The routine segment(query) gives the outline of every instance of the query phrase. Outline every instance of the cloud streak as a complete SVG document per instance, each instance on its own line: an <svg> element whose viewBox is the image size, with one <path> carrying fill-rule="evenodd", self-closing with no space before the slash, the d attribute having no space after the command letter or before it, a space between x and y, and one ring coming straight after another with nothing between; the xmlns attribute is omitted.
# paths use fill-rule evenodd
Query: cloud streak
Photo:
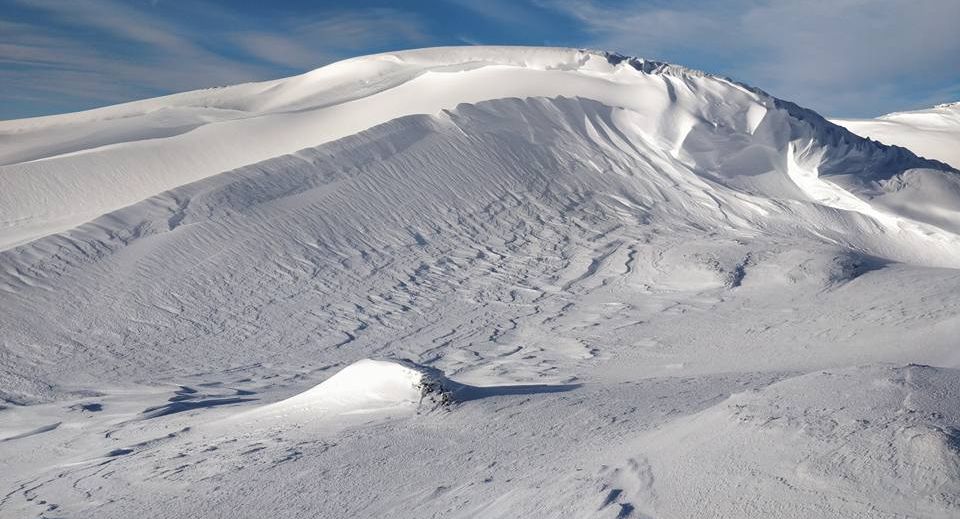
<svg viewBox="0 0 960 519"><path fill-rule="evenodd" d="M370 47L382 46L383 41L399 41L422 45L428 38L418 18L408 13L386 8L372 8L330 13L321 17L317 16L283 22L283 35L258 31L244 31L231 34L229 39L250 55L270 63L296 68L316 67L337 57L342 57Z"/></svg>
<svg viewBox="0 0 960 519"><path fill-rule="evenodd" d="M23 106L24 116L34 111L40 99L49 98L48 109L90 107L185 90L273 78L313 68L347 56L362 48L409 43L417 44L426 40L420 21L413 15L385 8L314 13L309 19L276 18L266 22L209 3L174 4L174 12L164 11L165 4L138 7L113 0L77 0L69 2L50 0L0 0L0 6L5 3L36 14L39 21L16 21L0 19L0 81L5 87L0 93L0 104ZM182 23L185 17L195 23Z"/></svg>
<svg viewBox="0 0 960 519"><path fill-rule="evenodd" d="M704 0L454 0L425 4L402 4L405 8L357 5L309 9L297 6L221 3L202 0L187 2L155 2L123 0L0 0L0 118L73 110L198 88L282 77L355 55L406 48L461 43L552 44L598 48L668 61L734 77L832 116L858 117L958 100L960 93L960 32L953 27L960 18L960 0L734 0L719 2Z"/></svg>

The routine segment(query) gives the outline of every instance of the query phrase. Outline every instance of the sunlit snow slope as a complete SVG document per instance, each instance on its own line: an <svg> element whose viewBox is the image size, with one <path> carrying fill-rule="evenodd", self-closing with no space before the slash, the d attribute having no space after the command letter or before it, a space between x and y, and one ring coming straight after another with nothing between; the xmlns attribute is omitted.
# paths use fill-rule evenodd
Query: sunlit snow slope
<svg viewBox="0 0 960 519"><path fill-rule="evenodd" d="M0 398L0 517L264 517L955 517L960 513L957 370L960 366L960 174L945 163L859 137L810 111L733 81L670 65L597 52L547 48L465 47L398 52L350 59L294 78L182 94L67 115L0 123Z"/></svg>
<svg viewBox="0 0 960 519"><path fill-rule="evenodd" d="M960 107L960 102L939 105L929 109L915 111L891 113L874 119L834 119L833 122L847 128L857 134L888 144L894 144L908 148L919 155L945 162L955 167L960 167Z"/></svg>
<svg viewBox="0 0 960 519"><path fill-rule="evenodd" d="M428 114L490 99L564 96L588 99L641 115L628 124L657 147L685 163L722 174L733 168L738 176L763 174L775 168L765 150L776 150L783 161L790 143L809 168L829 166L823 175L832 177L853 173L843 161L868 164L883 181L905 169L925 165L892 151L858 141L845 142L846 136L816 116L724 80L662 64L562 49L465 47L378 55L343 61L300 76L280 80L186 93L73 114L0 123L0 231L0 246L8 246L71 227L165 190L226 171L340 138L408 114ZM835 157L819 157L825 146L836 144ZM737 141L736 136L754 138Z"/></svg>

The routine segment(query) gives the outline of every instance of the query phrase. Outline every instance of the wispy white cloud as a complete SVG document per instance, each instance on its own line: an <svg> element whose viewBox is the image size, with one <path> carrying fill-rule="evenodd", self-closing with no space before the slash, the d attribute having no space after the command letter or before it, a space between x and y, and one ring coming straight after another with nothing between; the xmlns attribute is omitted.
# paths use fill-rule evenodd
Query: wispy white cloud
<svg viewBox="0 0 960 519"><path fill-rule="evenodd" d="M293 27L298 36L309 38L312 42L331 45L335 48L350 49L364 48L385 39L400 39L413 42L421 42L426 40L427 36L417 16L396 9L386 8L368 8L341 12L297 24Z"/></svg>
<svg viewBox="0 0 960 519"><path fill-rule="evenodd" d="M231 34L229 39L249 54L265 61L294 68L315 67L338 56L380 45L386 41L401 41L416 44L429 41L418 17L405 12L387 8L371 8L329 13L322 17L280 21L285 29L282 34L261 32L256 30L237 31Z"/></svg>
<svg viewBox="0 0 960 519"><path fill-rule="evenodd" d="M445 0L451 4L456 5L478 16L491 20L508 27L527 26L537 21L529 5L522 1L512 0L485 0L481 1L471 0Z"/></svg>
<svg viewBox="0 0 960 519"><path fill-rule="evenodd" d="M89 106L211 86L271 78L322 65L362 48L400 41L415 43L426 41L422 25L414 15L386 8L318 13L312 18L277 18L265 23L216 5L199 2L171 5L177 16L167 16L163 5L135 5L112 0L0 0L42 14L43 22L9 21L0 14L0 81L5 87L0 93L0 103L32 100L53 94L62 96L65 104ZM201 23L183 23L183 17L195 19Z"/></svg>
<svg viewBox="0 0 960 519"><path fill-rule="evenodd" d="M960 16L960 2L953 0L800 0L789 2L774 0L736 0L731 2L689 1L668 2L631 0L614 4L592 0L537 0L541 5L561 11L578 20L592 36L589 45L673 61L694 60L696 66L708 66L827 113L861 113L882 110L894 99L919 101L946 81L956 80L960 67L960 32L955 28Z"/></svg>
<svg viewBox="0 0 960 519"><path fill-rule="evenodd" d="M234 33L229 36L230 40L248 54L261 60L271 63L293 68L308 67L328 60L328 54L324 50L312 49L298 41L294 41L289 37L268 33L248 31Z"/></svg>

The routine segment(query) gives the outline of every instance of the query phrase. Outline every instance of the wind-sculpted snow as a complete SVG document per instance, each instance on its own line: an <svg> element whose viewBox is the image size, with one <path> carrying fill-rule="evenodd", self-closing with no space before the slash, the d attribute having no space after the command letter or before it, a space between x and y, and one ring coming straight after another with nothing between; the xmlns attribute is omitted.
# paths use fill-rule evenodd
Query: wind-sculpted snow
<svg viewBox="0 0 960 519"><path fill-rule="evenodd" d="M869 209L838 210L812 201L795 187L796 200L768 197L730 187L668 156L644 140L634 125L636 114L579 99L495 101L463 106L437 117L416 116L400 119L347 139L230 172L158 196L64 233L3 253L4 272L0 284L10 309L1 319L23 335L14 344L75 342L88 326L112 337L102 345L81 347L65 358L56 348L27 353L30 363L9 368L9 378L27 378L44 387L49 371L101 377L106 366L119 377L130 354L162 357L182 369L217 362L262 359L260 345L237 351L237 340L260 342L273 327L289 328L290 311L312 325L276 333L293 334L296 354L316 340L330 346L351 344L345 355L359 354L353 338L381 314L393 315L425 312L420 306L458 297L451 289L481 271L503 276L504 289L525 279L531 294L571 291L594 278L600 266L626 253L662 266L632 269L631 276L650 287L718 287L739 285L750 267L761 268L772 243L803 245L812 255L821 254L864 265L896 260L933 265L955 265L960 255L955 235L916 223L909 229L892 216L872 218ZM685 248L694 239L689 256L658 261L665 240ZM769 171L773 185L755 184L775 192L787 184L788 172ZM178 345L193 337L205 337L203 356ZM340 333L312 334L369 312ZM264 307L282 307L281 318L271 325L259 312ZM53 310L71 318L50 323ZM432 294L421 302L415 294L425 288ZM371 291L383 293L384 301L368 299ZM487 250L502 243L507 251Z"/></svg>
<svg viewBox="0 0 960 519"><path fill-rule="evenodd" d="M186 93L73 114L0 123L0 133L7 143L0 152L0 247L9 247L52 232L61 231L179 185L343 137L405 115L432 114L467 103L514 97L581 97L639 114L634 123L655 145L694 168L736 176L756 176L771 169L770 161L783 161L789 142L800 141L793 149L804 166L829 177L848 176L840 185L871 197L882 194L873 184L914 168L949 169L941 163L919 160L908 152L859 139L809 111L730 81L676 66L596 52L542 48L462 47L390 53L346 60L303 75L280 80Z"/></svg>
<svg viewBox="0 0 960 519"><path fill-rule="evenodd" d="M575 384L555 385L534 384L473 386L453 381L440 370L401 359L362 359L346 367L315 387L292 397L232 417L226 421L232 427L267 425L281 431L319 421L326 421L329 425L348 422L352 416L360 415L366 418L373 414L408 414L414 411L421 413L448 409L456 404L478 399L509 395L528 395L570 391L580 386Z"/></svg>
<svg viewBox="0 0 960 519"><path fill-rule="evenodd" d="M17 145L2 149L0 209L6 222L0 270L0 517L264 517L812 517L957 516L957 337L960 333L960 193L955 170L905 150L862 139L808 111L725 79L671 65L574 49L478 48L402 52L348 60L295 78L184 94L69 115L1 123Z"/></svg>
<svg viewBox="0 0 960 519"><path fill-rule="evenodd" d="M869 509L869 515L881 517L954 517L960 505L960 417L955 401L960 395L960 371L912 365L860 367L820 371L789 379L758 390L737 394L707 411L680 420L635 442L635 457L621 469L640 464L658 478L632 494L638 509L651 516L702 516L705 508L713 515L725 517L854 517ZM837 395L849 396L839 403Z"/></svg>
<svg viewBox="0 0 960 519"><path fill-rule="evenodd" d="M425 403L428 408L445 405L453 402L454 384L436 370L408 363L391 360L362 359L348 366L312 389L292 397L238 416L239 421L277 422L292 421L296 424L306 421L343 415L401 409L415 409Z"/></svg>

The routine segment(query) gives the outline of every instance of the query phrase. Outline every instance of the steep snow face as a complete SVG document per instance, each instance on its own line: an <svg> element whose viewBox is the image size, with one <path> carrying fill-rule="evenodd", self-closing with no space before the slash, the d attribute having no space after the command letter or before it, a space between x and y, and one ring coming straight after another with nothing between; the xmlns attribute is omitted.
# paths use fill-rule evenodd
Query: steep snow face
<svg viewBox="0 0 960 519"><path fill-rule="evenodd" d="M928 109L915 111L892 113L873 119L832 119L833 122L844 127L863 137L869 137L881 142L905 147L922 156L942 161L960 169L960 102L944 104Z"/></svg>
<svg viewBox="0 0 960 519"><path fill-rule="evenodd" d="M764 174L783 170L791 152L803 167L859 195L873 198L887 194L879 184L914 168L946 169L942 165L919 160L911 155L856 139L809 112L722 79L670 65L575 49L463 47L389 53L346 60L293 78L187 93L73 114L0 123L0 134L6 143L0 150L0 247L9 247L54 232L64 230L171 188L257 162L334 140L408 114L432 114L464 104L504 98L577 97L625 110L633 140L640 138L687 166L749 191L759 189L763 196L810 198L788 180ZM910 216L940 225L945 219L914 210ZM947 212L955 210L950 199Z"/></svg>

